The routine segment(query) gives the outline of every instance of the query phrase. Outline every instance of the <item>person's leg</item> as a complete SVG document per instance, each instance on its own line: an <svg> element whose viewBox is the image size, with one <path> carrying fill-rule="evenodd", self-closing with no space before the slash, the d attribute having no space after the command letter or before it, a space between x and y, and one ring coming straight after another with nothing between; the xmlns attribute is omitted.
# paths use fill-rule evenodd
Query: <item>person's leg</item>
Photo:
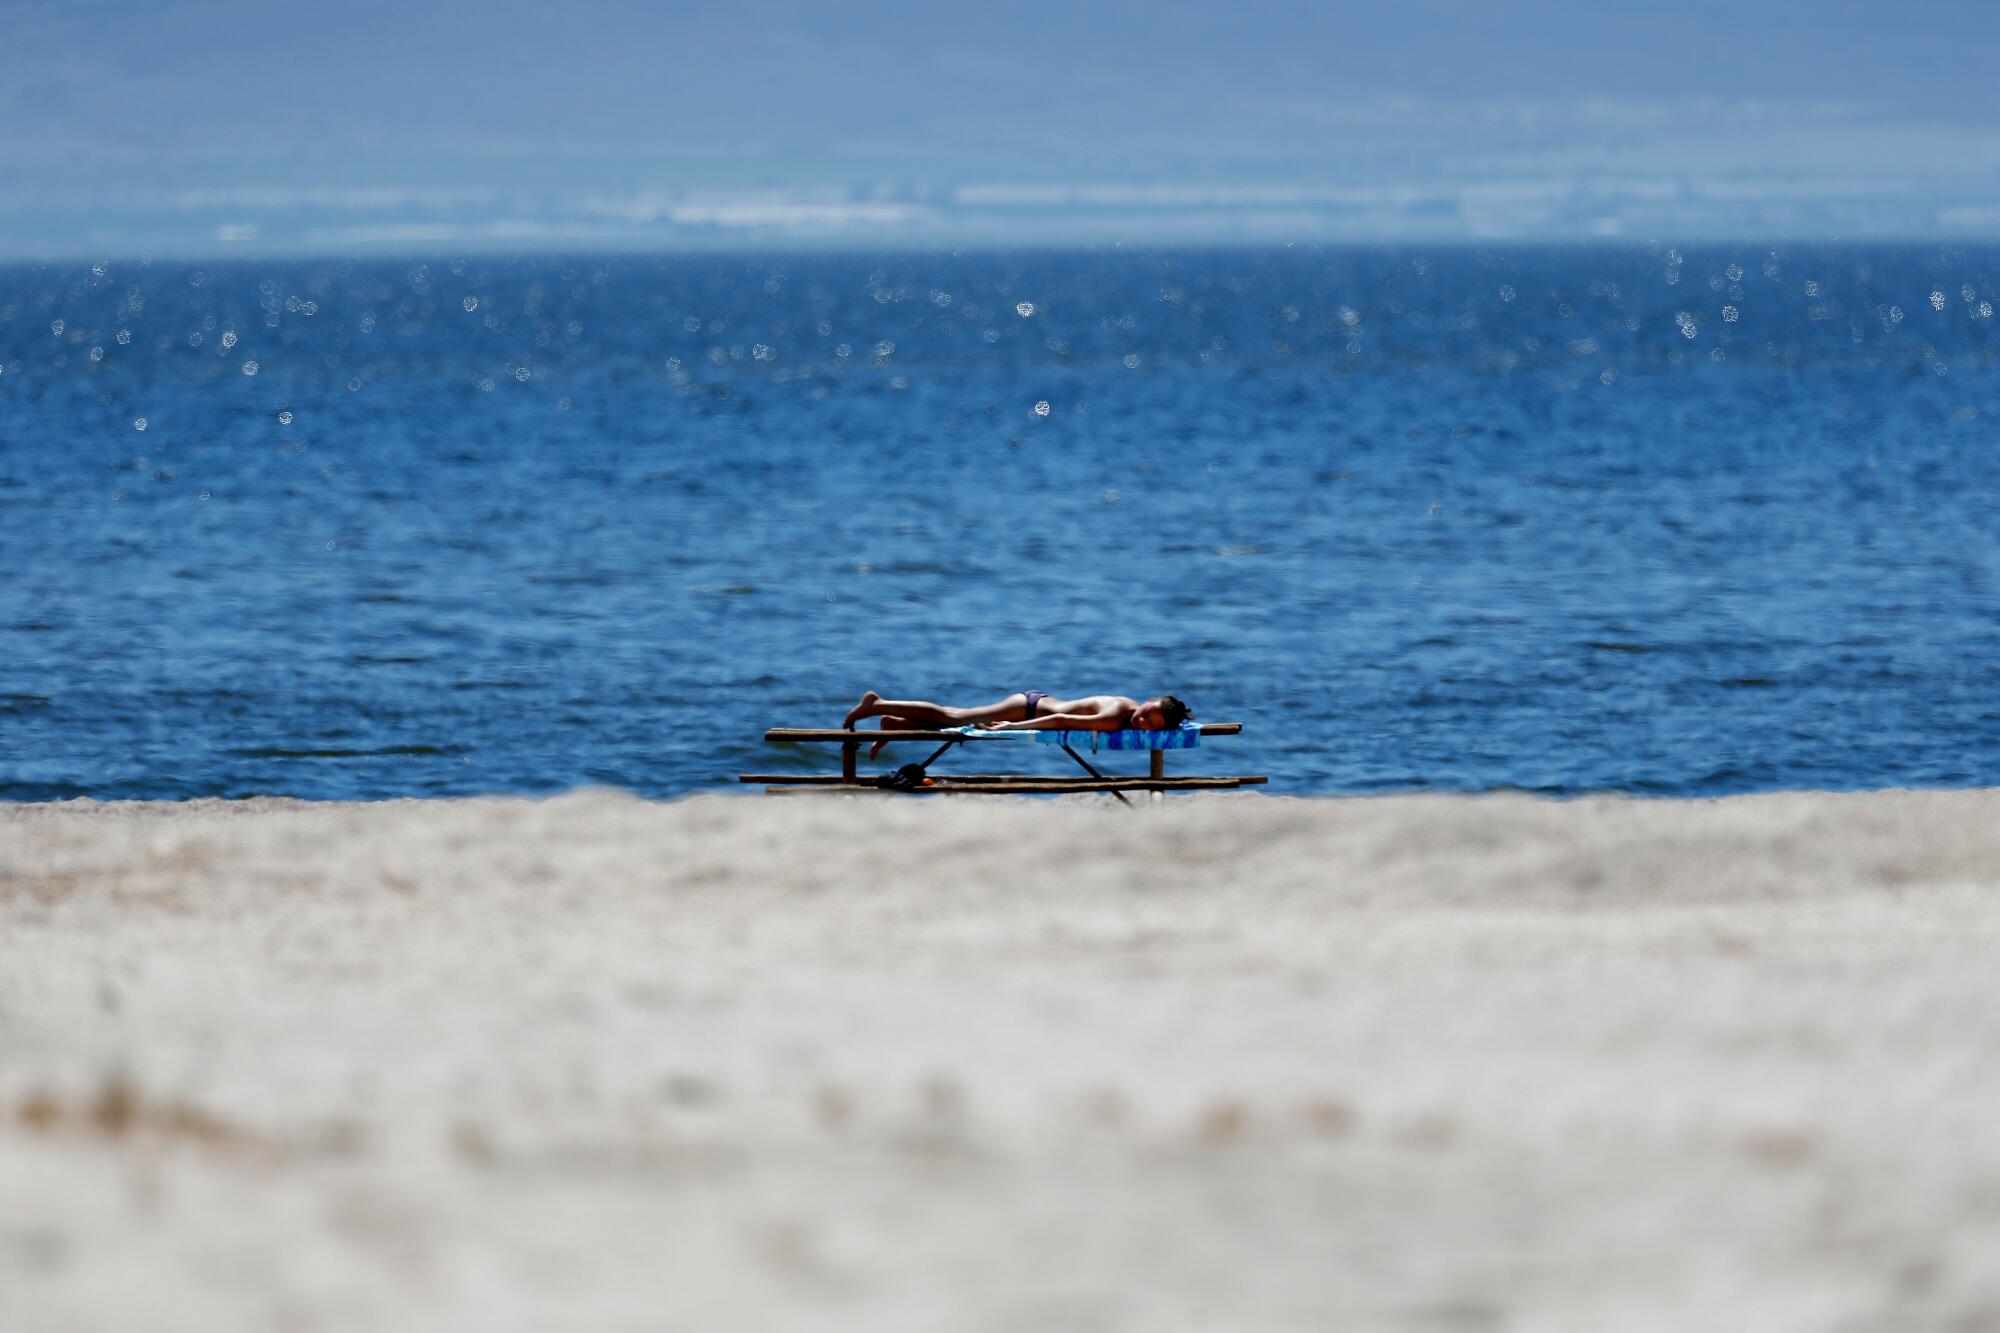
<svg viewBox="0 0 2000 1333"><path fill-rule="evenodd" d="M1016 692L995 703L981 707L952 709L946 710L955 716L957 725L974 725L991 721L1017 721L1025 719L1027 698L1024 693Z"/></svg>
<svg viewBox="0 0 2000 1333"><path fill-rule="evenodd" d="M890 714L882 714L879 723L880 729L885 732L927 729L926 725L901 716ZM876 759L883 748L892 738L874 740L867 757L872 761Z"/></svg>
<svg viewBox="0 0 2000 1333"><path fill-rule="evenodd" d="M958 710L926 701L900 700L884 700L870 692L849 714L848 726L869 717L897 717L907 724L903 729L938 728L959 725L954 715Z"/></svg>
<svg viewBox="0 0 2000 1333"><path fill-rule="evenodd" d="M996 720L1020 720L1025 714L1026 694L1015 693L993 704L970 708L957 708L924 701L902 700L884 700L870 690L849 714L843 725L850 728L865 718L895 716L910 724L902 729L944 728Z"/></svg>

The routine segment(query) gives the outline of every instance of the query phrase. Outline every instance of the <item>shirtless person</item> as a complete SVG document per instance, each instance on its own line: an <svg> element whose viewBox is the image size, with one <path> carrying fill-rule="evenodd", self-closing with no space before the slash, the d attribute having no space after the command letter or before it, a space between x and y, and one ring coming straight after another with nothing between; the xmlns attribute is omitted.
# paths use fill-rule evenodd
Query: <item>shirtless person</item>
<svg viewBox="0 0 2000 1333"><path fill-rule="evenodd" d="M870 690L848 714L842 726L852 730L863 718L880 717L883 731L940 729L967 725L996 730L1071 730L1114 731L1126 729L1156 730L1176 728L1191 715L1186 705L1169 694L1141 701L1121 696L1097 695L1064 700L1036 690L1012 694L995 703L981 707L959 708L921 701L885 700ZM871 745L871 760L887 742L886 738Z"/></svg>

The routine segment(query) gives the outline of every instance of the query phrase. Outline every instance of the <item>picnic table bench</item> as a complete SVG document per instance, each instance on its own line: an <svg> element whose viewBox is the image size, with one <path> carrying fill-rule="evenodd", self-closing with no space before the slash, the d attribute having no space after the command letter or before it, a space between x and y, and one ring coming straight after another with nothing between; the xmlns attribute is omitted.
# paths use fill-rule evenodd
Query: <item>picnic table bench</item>
<svg viewBox="0 0 2000 1333"><path fill-rule="evenodd" d="M1108 792L1124 803L1126 791L1179 791L1230 789L1267 783L1267 775L1168 776L1164 767L1167 750L1198 748L1203 737L1241 734L1241 723L1185 723L1177 729L1109 731L955 728L928 730L864 731L839 728L770 728L763 736L771 744L838 744L841 748L841 770L839 774L739 773L741 783L765 785L767 792L805 791L1012 794ZM931 773L930 766L950 751L972 742L1024 741L1059 747L1085 771L1086 776L1071 777L1016 773ZM883 740L937 743L937 749L925 760L879 774L864 775L859 772L859 748ZM1085 747L1096 753L1145 751L1149 756L1149 771L1144 777L1103 773L1079 752Z"/></svg>

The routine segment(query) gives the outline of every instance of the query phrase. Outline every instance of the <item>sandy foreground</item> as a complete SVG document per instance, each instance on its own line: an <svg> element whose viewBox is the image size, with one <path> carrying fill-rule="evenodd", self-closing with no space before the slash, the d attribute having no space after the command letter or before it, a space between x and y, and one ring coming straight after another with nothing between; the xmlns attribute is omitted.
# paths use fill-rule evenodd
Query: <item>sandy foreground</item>
<svg viewBox="0 0 2000 1333"><path fill-rule="evenodd" d="M424 1329L2000 1329L2000 791L1780 795L1701 802L1205 797L1128 811L1094 801L705 797L664 805L596 791L548 801L0 805L0 1329Z"/></svg>

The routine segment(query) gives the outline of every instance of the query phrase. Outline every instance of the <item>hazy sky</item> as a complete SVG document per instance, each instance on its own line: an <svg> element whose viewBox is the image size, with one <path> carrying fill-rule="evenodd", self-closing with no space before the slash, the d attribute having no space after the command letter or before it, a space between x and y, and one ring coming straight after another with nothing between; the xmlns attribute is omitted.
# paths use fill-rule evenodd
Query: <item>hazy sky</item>
<svg viewBox="0 0 2000 1333"><path fill-rule="evenodd" d="M1295 3L705 4L599 0L451 5L414 0L0 0L0 255L571 245L880 244L1601 235L1996 236L2000 222L2000 5L1842 0L1658 4Z"/></svg>

